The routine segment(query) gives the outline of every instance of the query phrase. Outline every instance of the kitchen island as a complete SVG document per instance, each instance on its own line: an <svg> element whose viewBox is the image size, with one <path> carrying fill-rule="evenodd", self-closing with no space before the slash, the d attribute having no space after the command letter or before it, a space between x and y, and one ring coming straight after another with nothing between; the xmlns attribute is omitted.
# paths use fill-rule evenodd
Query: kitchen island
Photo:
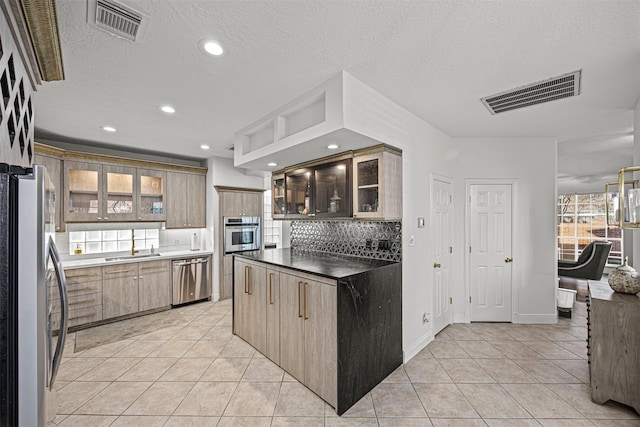
<svg viewBox="0 0 640 427"><path fill-rule="evenodd" d="M401 263L371 259L304 252L287 249L235 253L233 304L234 333L241 337L330 404L340 416L402 363L402 296Z"/></svg>

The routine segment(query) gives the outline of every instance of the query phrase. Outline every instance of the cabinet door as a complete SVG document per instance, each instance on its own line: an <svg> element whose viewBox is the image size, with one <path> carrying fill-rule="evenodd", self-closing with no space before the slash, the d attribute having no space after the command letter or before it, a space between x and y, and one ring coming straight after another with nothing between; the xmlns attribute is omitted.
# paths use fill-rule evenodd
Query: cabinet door
<svg viewBox="0 0 640 427"><path fill-rule="evenodd" d="M286 212L285 193L285 187L284 174L281 174L272 176L271 184L272 194L272 219L280 219L284 218Z"/></svg>
<svg viewBox="0 0 640 427"><path fill-rule="evenodd" d="M280 294L279 290L280 286L280 274L278 271L267 269L266 272L267 287L266 314L266 323L267 327L266 336L266 351L265 355L278 365L280 361Z"/></svg>
<svg viewBox="0 0 640 427"><path fill-rule="evenodd" d="M280 306L280 366L295 378L304 383L304 322L302 312L302 295L304 280L296 276L284 273L280 273L280 296L279 300Z"/></svg>
<svg viewBox="0 0 640 427"><path fill-rule="evenodd" d="M174 172L167 172L167 198L166 228L182 228L187 227L187 174Z"/></svg>
<svg viewBox="0 0 640 427"><path fill-rule="evenodd" d="M151 309L169 306L171 303L171 288L170 261L164 260L162 261L143 262L138 264L138 291L139 311L149 310Z"/></svg>
<svg viewBox="0 0 640 427"><path fill-rule="evenodd" d="M188 196L187 205L187 227L198 228L202 228L206 227L206 176L197 174L187 174L187 192Z"/></svg>
<svg viewBox="0 0 640 427"><path fill-rule="evenodd" d="M220 193L221 212L222 217L236 217L242 215L242 195L238 192L229 191L225 191Z"/></svg>
<svg viewBox="0 0 640 427"><path fill-rule="evenodd" d="M312 197L313 193L312 186L312 171L309 169L300 169L286 174L285 182L286 194L286 216L292 218L306 218L314 215L314 210Z"/></svg>
<svg viewBox="0 0 640 427"><path fill-rule="evenodd" d="M338 162L329 163L325 165L318 166L314 168L314 208L316 217L351 217L351 207L352 209L350 180L351 166L350 160L343 160Z"/></svg>
<svg viewBox="0 0 640 427"><path fill-rule="evenodd" d="M248 305L247 294L248 278L247 274L248 270L248 264L237 259L234 259L234 281L233 304L234 333L242 338L246 340L248 336Z"/></svg>
<svg viewBox="0 0 640 427"><path fill-rule="evenodd" d="M305 280L303 284L303 315L305 327L304 334L304 384L333 406L337 405L337 301L336 286Z"/></svg>
<svg viewBox="0 0 640 427"><path fill-rule="evenodd" d="M353 196L354 200L353 213L354 217L365 218L375 218L382 217L381 211L382 191L382 180L380 179L382 175L382 152L373 154L360 156L353 159L353 170L354 174L353 185Z"/></svg>
<svg viewBox="0 0 640 427"><path fill-rule="evenodd" d="M267 295L266 288L266 268L252 264L248 264L246 273L248 282L245 296L247 303L246 309L247 313L247 336L246 341L262 353L266 353L266 299Z"/></svg>
<svg viewBox="0 0 640 427"><path fill-rule="evenodd" d="M63 191L61 175L62 167L62 161L59 159L47 156L35 154L34 159L34 163L45 167L47 171L49 178L45 186L48 191L52 189L55 191L55 232L65 232L65 225L63 221L62 211L63 195Z"/></svg>
<svg viewBox="0 0 640 427"><path fill-rule="evenodd" d="M166 172L157 170L143 169L137 169L136 173L138 190L136 198L137 216L137 220L154 221L162 221L166 220L165 200L166 194Z"/></svg>
<svg viewBox="0 0 640 427"><path fill-rule="evenodd" d="M139 308L138 300L139 298L137 268L137 264L125 264L118 266L114 266L108 270L106 266L104 271L103 288L103 319L120 316L137 312ZM130 275L132 271L136 274Z"/></svg>
<svg viewBox="0 0 640 427"><path fill-rule="evenodd" d="M103 213L103 220L108 221L133 221L137 219L136 214L135 200L138 192L136 180L136 168L115 165L103 164L103 197L101 203L101 210Z"/></svg>
<svg viewBox="0 0 640 427"><path fill-rule="evenodd" d="M252 193L247 192L241 193L242 205L242 214L245 216L255 216L253 217L261 216L263 208L263 194L259 193Z"/></svg>
<svg viewBox="0 0 640 427"><path fill-rule="evenodd" d="M65 161L64 162L64 199L65 203L63 216L66 222L94 222L103 220L103 214L100 208L100 202L103 198L102 168L101 164L87 162Z"/></svg>

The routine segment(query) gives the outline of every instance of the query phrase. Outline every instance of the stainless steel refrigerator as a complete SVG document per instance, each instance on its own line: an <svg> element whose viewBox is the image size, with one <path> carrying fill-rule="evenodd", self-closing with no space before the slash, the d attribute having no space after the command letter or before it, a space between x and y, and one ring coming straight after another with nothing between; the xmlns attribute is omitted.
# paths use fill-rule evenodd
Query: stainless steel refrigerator
<svg viewBox="0 0 640 427"><path fill-rule="evenodd" d="M54 241L55 233L54 215L55 189L48 178L44 167L38 166L27 169L0 163L0 426L46 426L55 416L55 403L53 386L64 348L68 311L65 277ZM57 338L52 336L52 300L59 295L61 307L61 320ZM55 288L50 284L54 274L58 278Z"/></svg>

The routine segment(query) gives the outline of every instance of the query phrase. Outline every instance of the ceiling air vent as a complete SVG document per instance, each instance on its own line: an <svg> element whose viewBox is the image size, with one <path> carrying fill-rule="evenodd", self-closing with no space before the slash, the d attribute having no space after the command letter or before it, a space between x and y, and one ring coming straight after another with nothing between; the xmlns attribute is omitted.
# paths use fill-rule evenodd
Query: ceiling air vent
<svg viewBox="0 0 640 427"><path fill-rule="evenodd" d="M481 99L482 102L492 114L496 114L512 110L565 98L579 95L581 86L581 70L565 74L496 94Z"/></svg>
<svg viewBox="0 0 640 427"><path fill-rule="evenodd" d="M112 0L88 0L88 21L97 27L113 35L136 42L140 42L146 26L146 17L142 14Z"/></svg>

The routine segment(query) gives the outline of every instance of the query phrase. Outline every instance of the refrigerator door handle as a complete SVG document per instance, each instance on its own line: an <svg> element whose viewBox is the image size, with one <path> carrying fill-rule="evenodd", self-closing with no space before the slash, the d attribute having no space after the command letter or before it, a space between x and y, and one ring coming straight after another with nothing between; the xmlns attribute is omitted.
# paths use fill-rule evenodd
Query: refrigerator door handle
<svg viewBox="0 0 640 427"><path fill-rule="evenodd" d="M51 375L49 381L49 389L53 386L61 361L66 339L68 319L68 300L67 295L66 280L58 252L52 237L50 235L49 240L49 253L57 276L58 288L60 294L61 308L60 316L61 316L60 324L57 343L51 367Z"/></svg>

